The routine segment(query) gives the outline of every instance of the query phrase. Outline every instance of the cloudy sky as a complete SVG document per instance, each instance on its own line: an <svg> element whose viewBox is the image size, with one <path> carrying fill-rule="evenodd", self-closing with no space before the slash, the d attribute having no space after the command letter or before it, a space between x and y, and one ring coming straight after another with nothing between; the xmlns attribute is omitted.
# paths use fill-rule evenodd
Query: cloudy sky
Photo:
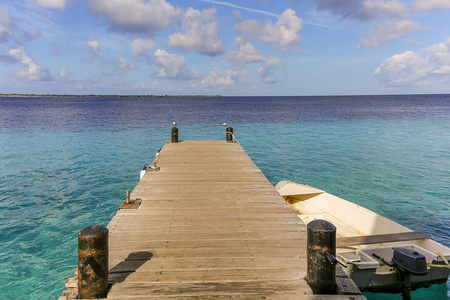
<svg viewBox="0 0 450 300"><path fill-rule="evenodd" d="M0 93L85 94L172 94L270 95L337 95L360 94L436 93L450 93L450 0L229 0L223 1L199 0L0 0Z"/></svg>

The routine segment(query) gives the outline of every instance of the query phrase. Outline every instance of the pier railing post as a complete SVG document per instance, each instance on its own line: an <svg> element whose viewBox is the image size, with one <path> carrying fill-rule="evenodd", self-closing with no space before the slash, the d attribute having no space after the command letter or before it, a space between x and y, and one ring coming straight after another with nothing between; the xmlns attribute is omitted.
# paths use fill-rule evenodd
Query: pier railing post
<svg viewBox="0 0 450 300"><path fill-rule="evenodd" d="M227 127L226 132L226 141L229 142L233 142L233 128L231 127Z"/></svg>
<svg viewBox="0 0 450 300"><path fill-rule="evenodd" d="M78 299L97 298L104 298L107 296L108 288L108 229L99 225L91 225L81 230L78 234Z"/></svg>
<svg viewBox="0 0 450 300"><path fill-rule="evenodd" d="M335 258L336 254L336 227L331 223L327 221L318 219L308 223L307 228L307 280L311 287L314 294L336 294L335 264L332 264L327 258L327 252L331 253Z"/></svg>
<svg viewBox="0 0 450 300"><path fill-rule="evenodd" d="M171 138L172 143L177 143L178 141L178 129L177 127L173 127L172 130L172 140Z"/></svg>

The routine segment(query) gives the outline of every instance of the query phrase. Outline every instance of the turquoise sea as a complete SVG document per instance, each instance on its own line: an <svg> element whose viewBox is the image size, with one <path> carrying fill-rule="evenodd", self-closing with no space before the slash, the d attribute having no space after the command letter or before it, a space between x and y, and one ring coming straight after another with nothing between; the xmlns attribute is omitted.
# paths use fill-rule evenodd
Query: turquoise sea
<svg viewBox="0 0 450 300"><path fill-rule="evenodd" d="M371 209L408 227L425 233L450 248L450 95L406 95L397 96L281 97L210 97L206 98L116 97L0 97L0 299L55 299L60 296L67 278L72 276L77 262L77 232L86 226L93 224L107 225L125 197L125 190L134 188L139 179L139 172L143 165L152 161L156 153L169 138L173 119L178 122L180 139L225 139L222 123L227 122L246 151L273 184L281 180L290 180L311 185ZM450 299L450 283L412 292L413 299ZM401 299L401 295L365 294L370 299Z"/></svg>

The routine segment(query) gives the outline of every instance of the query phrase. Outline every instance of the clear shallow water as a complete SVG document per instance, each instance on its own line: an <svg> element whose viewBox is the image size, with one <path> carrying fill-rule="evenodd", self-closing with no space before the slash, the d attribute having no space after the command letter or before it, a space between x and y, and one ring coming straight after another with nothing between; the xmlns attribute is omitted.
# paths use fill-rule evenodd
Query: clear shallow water
<svg viewBox="0 0 450 300"><path fill-rule="evenodd" d="M233 126L235 134L244 148L273 184L281 180L290 180L311 185L369 208L412 229L422 231L445 245L450 246L449 180L450 176L450 96L410 96L213 98L0 98L0 267L0 299L44 299L57 298L64 288L65 280L72 275L77 261L77 233L84 227L95 223L106 225L124 199L125 190L135 188L142 165L152 161L156 152L169 139L172 119L178 121L181 139L224 139L223 121ZM416 299L449 299L449 284L412 292ZM366 294L371 299L402 299L399 295Z"/></svg>

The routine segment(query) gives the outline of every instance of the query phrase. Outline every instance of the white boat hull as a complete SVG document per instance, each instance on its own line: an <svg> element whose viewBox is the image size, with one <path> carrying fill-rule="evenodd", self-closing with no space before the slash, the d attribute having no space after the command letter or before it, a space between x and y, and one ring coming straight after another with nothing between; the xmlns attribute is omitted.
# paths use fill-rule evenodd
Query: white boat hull
<svg viewBox="0 0 450 300"><path fill-rule="evenodd" d="M382 292L401 292L403 283L399 272L376 259L372 254L374 253L388 260L392 259L393 247L400 247L413 249L424 255L428 264L428 274L419 276L411 275L411 288L414 289L447 282L450 271L448 263L450 259L450 249L421 234L415 235L413 231L397 223L363 207L315 188L309 186L287 181L282 181L275 186L278 192L283 196L300 218L306 224L315 219L324 219L335 225L337 229L337 239L344 241L354 237L360 237L361 243L346 245L338 242L338 247L336 251L338 261L344 265L343 269L346 273L355 283L361 291ZM402 240L401 236L418 236L418 239ZM391 236L395 236L394 241Z"/></svg>

